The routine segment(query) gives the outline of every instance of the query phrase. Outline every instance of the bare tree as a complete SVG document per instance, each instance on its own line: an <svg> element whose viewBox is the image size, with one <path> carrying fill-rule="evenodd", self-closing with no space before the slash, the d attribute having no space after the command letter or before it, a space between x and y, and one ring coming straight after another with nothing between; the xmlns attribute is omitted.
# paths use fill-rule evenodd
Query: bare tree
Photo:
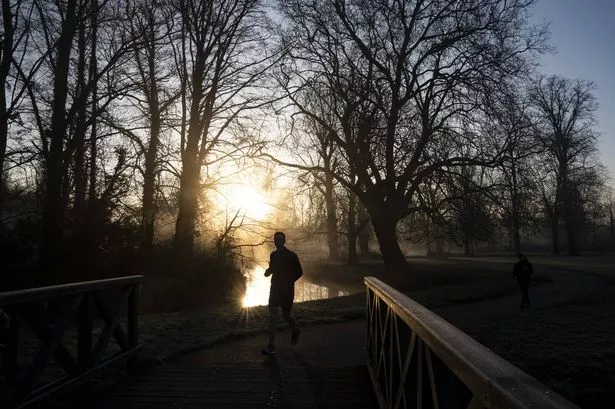
<svg viewBox="0 0 615 409"><path fill-rule="evenodd" d="M78 220L83 216L86 186L89 192L88 209L95 205L98 191L105 188L101 185L97 190L96 175L101 172L96 146L100 138L97 132L97 124L100 117L106 114L111 103L117 99L123 85L118 68L131 46L123 31L121 22L123 10L121 1L100 3L96 0L69 0L65 2L53 3L35 0L30 18L30 40L25 49L26 58L14 65L29 100L28 114L34 127L24 126L31 134L38 134L37 148L42 158L44 175L42 182L42 230L39 254L39 262L43 271L51 271L58 267L66 250L63 245L65 221L71 197L75 206L73 214L79 215ZM89 127L89 138L85 138ZM86 158L87 146L90 151Z"/></svg>
<svg viewBox="0 0 615 409"><path fill-rule="evenodd" d="M87 103L82 103L77 108L74 129L74 182L75 188L73 206L73 217L79 223L84 223L87 207L87 191L88 179L86 149L88 110ZM87 56L89 43L88 38L92 30L88 24L88 19L82 18L79 23L77 38L77 53L76 80L75 95L85 92L87 84L89 69L89 62ZM80 234L77 240L81 241L82 238Z"/></svg>
<svg viewBox="0 0 615 409"><path fill-rule="evenodd" d="M322 180L316 177L314 172L308 171L298 173L295 184L291 186L293 199L291 208L294 215L298 216L293 224L301 230L303 238L309 238L318 237L327 233L326 229L327 211L323 191Z"/></svg>
<svg viewBox="0 0 615 409"><path fill-rule="evenodd" d="M144 159L144 164L138 168L143 178L141 222L141 248L146 256L151 252L154 236L156 179L161 170L160 161L160 138L165 122L169 124L169 111L179 96L176 86L177 78L172 71L172 53L171 42L177 40L174 28L174 20L168 3L157 0L140 0L130 7L130 28L134 43L133 51L134 59L134 84L139 93L131 96L135 107L147 123L147 138L144 142L135 132L124 129L136 143L140 154Z"/></svg>
<svg viewBox="0 0 615 409"><path fill-rule="evenodd" d="M506 150L497 168L494 184L495 189L486 192L490 198L502 210L504 214L502 219L509 230L514 253L521 253L521 230L531 224L533 218L529 209L533 196L536 196L532 170L542 149L536 136L527 92L518 83L516 88L496 94L490 108L485 132L496 135L493 143L499 143L503 139L507 141Z"/></svg>
<svg viewBox="0 0 615 409"><path fill-rule="evenodd" d="M327 245L330 259L335 260L340 259L340 254L338 234L338 207L335 195L336 182L333 176L338 170L338 161L335 143L329 128L323 126L312 118L304 116L297 117L291 117L291 133L294 140L292 144L297 159L306 167L322 167L325 171L315 170L309 172L314 181L314 186L320 193L324 199L325 207ZM325 106L313 107L313 110L320 110L322 117L329 115ZM318 98L313 101L319 103ZM288 142L282 140L282 144Z"/></svg>
<svg viewBox="0 0 615 409"><path fill-rule="evenodd" d="M326 206L327 234L327 240L329 251L329 258L333 260L339 259L339 247L337 231L338 230L337 211L334 190L334 179L332 175L335 171L336 165L336 160L334 156L335 148L331 140L328 136L328 130L320 128L316 134L317 139L319 143L317 147L317 151L323 162L322 165L327 171L323 172L322 178L323 186L323 192Z"/></svg>
<svg viewBox="0 0 615 409"><path fill-rule="evenodd" d="M347 227L347 260L348 264L353 265L358 263L357 242L358 235L357 222L357 199L354 193L347 190L348 210L346 219Z"/></svg>
<svg viewBox="0 0 615 409"><path fill-rule="evenodd" d="M2 31L0 39L0 81L3 85L0 89L0 214L2 210L3 198L6 185L5 172L8 136L10 124L19 120L17 109L22 101L25 89L23 85L19 83L17 76L13 68L14 62L19 63L24 57L25 45L29 39L29 23L28 18L32 5L20 0L15 1L1 0L0 5L2 20Z"/></svg>
<svg viewBox="0 0 615 409"><path fill-rule="evenodd" d="M51 105L51 117L49 128L41 138L49 139L49 150L46 155L45 189L42 216L42 239L40 251L40 262L43 270L53 271L62 253L64 209L62 201L62 165L64 161L64 147L67 126L66 115L66 105L69 89L69 71L71 51L79 20L79 0L68 0L64 5L58 4L57 9L52 11L63 16L59 29L59 33L52 62L53 99ZM39 12L41 21L46 21L48 15L41 8Z"/></svg>
<svg viewBox="0 0 615 409"><path fill-rule="evenodd" d="M453 200L450 202L458 205L454 207L455 213L455 223L458 230L458 237L464 245L464 255L473 256L476 254L476 244L481 241L485 242L493 239L493 212L486 192L492 190L492 186L485 180L485 169L475 169L471 167L466 167L461 169L461 173L458 179L458 185L452 189L453 196L457 197L461 200Z"/></svg>
<svg viewBox="0 0 615 409"><path fill-rule="evenodd" d="M599 244L599 235L602 225L608 225L608 186L607 182L608 178L608 172L601 164L597 164L591 167L581 168L572 178L573 190L577 195L576 219L578 224L585 223L589 229L589 234L591 238L591 242L590 246L592 250L598 250Z"/></svg>
<svg viewBox="0 0 615 409"><path fill-rule="evenodd" d="M369 213L386 265L407 265L396 236L396 226L403 217L421 209L416 200L416 195L427 176L441 168L471 164L489 164L498 153L486 151L477 135L459 131L465 121L470 123L484 96L498 88L499 84L529 70L527 56L543 46L544 32L527 24L526 17L532 1L452 1L436 2L408 1L362 1L350 2L339 0L306 3L298 0L280 2L286 21L284 41L291 49L291 57L283 72L281 84L285 90L295 112L314 118L330 130L345 162L343 168L357 175L357 180L351 180L345 172L332 175L345 187L355 192ZM309 107L304 95L328 88L335 100L326 105L335 116L334 124ZM458 156L456 147L467 145L466 156Z"/></svg>
<svg viewBox="0 0 615 409"><path fill-rule="evenodd" d="M228 133L232 125L240 123L246 111L263 106L263 89L256 91L265 72L271 63L271 57L266 46L264 29L265 19L258 0L218 0L205 2L194 0L182 0L177 5L176 11L180 33L180 43L176 45L177 65L182 90L181 101L183 111L180 129L182 170L180 179L179 206L174 243L175 251L178 257L191 256L193 251L200 184L201 168L213 159L212 154L229 143Z"/></svg>
<svg viewBox="0 0 615 409"><path fill-rule="evenodd" d="M369 244L371 233L371 225L369 215L362 204L359 202L358 219L358 234L359 252L361 257L366 257L370 255L370 249Z"/></svg>
<svg viewBox="0 0 615 409"><path fill-rule="evenodd" d="M606 202L608 215L609 237L610 249L613 249L615 246L615 216L614 218L615 210L615 192L611 186L607 191L607 195Z"/></svg>
<svg viewBox="0 0 615 409"><path fill-rule="evenodd" d="M564 219L567 234L568 254L578 255L574 232L577 226L575 193L571 179L573 173L584 166L586 162L596 152L596 135L593 129L595 122L594 116L597 106L593 93L595 86L590 82L578 80L571 80L555 76L539 78L532 91L532 100L540 121L540 137L547 155L546 158L552 166L547 170L554 175L555 193L552 203L546 203L551 218L553 235L553 253L559 254L559 239L558 235L560 216Z"/></svg>

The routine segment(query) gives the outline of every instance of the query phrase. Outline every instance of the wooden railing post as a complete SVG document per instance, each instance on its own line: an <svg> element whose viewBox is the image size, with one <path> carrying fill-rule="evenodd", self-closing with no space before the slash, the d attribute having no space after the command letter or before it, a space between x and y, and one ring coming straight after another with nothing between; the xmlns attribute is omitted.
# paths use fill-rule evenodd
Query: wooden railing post
<svg viewBox="0 0 615 409"><path fill-rule="evenodd" d="M432 408L447 409L456 408L481 409L485 408L510 409L580 409L541 383L491 351L440 317L383 282L373 277L366 277L367 339L366 357L367 367L380 409Z"/></svg>
<svg viewBox="0 0 615 409"><path fill-rule="evenodd" d="M0 396L0 408L27 407L50 401L76 388L78 393L67 396L80 407L87 403L81 399L90 397L89 391L94 379L109 369L124 368L128 362L133 362L142 346L138 344L138 321L139 285L143 276L131 276L27 289L0 293L0 314L5 311L8 327L0 326L1 362L3 387ZM101 330L94 345L94 313L95 307L101 319ZM103 291L121 288L120 296L106 300L102 296ZM123 329L120 317L128 296L129 300L127 324ZM114 337L121 350L108 351L109 340ZM18 342L24 343L24 355L18 360ZM77 342L73 343L73 336L65 336L67 332L77 335ZM53 375L43 373L51 365ZM19 334L22 327L28 327L26 333ZM35 347L37 342L41 342L38 350L27 346Z"/></svg>
<svg viewBox="0 0 615 409"><path fill-rule="evenodd" d="M77 314L78 332L77 337L78 341L77 354L77 359L81 374L91 369L94 365L92 353L92 311L91 307L92 301L92 297L90 293L85 293ZM77 395L77 402L85 401L91 392L91 383L87 382L80 386Z"/></svg>
<svg viewBox="0 0 615 409"><path fill-rule="evenodd" d="M136 347L138 344L138 329L139 301L140 284L138 283L133 285L132 289L129 295L128 301L127 324L128 339L132 348ZM133 370L137 359L136 356L127 362L128 368L129 370Z"/></svg>
<svg viewBox="0 0 615 409"><path fill-rule="evenodd" d="M3 318L8 321L3 325L2 332L4 333L2 351L2 373L4 380L4 386L3 390L5 402L1 404L8 404L14 400L14 393L17 387L18 375L18 366L19 324L17 312L11 309L3 311Z"/></svg>
<svg viewBox="0 0 615 409"><path fill-rule="evenodd" d="M91 368L93 364L92 359L92 328L91 305L91 294L85 294L78 312L78 362L81 372L85 372Z"/></svg>

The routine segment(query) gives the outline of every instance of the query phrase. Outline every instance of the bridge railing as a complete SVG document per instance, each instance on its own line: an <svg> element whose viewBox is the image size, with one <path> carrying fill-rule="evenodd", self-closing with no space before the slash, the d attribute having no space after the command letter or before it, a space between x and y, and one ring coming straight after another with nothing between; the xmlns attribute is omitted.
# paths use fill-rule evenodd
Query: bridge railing
<svg viewBox="0 0 615 409"><path fill-rule="evenodd" d="M373 277L366 277L367 327L367 365L379 404L381 408L432 408L441 409L458 408L479 409L580 409L537 380L494 353L443 319L385 283Z"/></svg>
<svg viewBox="0 0 615 409"><path fill-rule="evenodd" d="M108 368L130 364L142 346L138 343L138 319L139 287L143 276L131 276L36 288L0 293L0 319L3 323L0 334L0 342L2 362L2 394L0 398L0 407L14 407L19 408L42 402L62 394L87 382L95 375ZM51 378L44 371L54 365ZM109 345L113 338L117 345L113 348ZM126 317L124 327L122 326L124 313Z"/></svg>

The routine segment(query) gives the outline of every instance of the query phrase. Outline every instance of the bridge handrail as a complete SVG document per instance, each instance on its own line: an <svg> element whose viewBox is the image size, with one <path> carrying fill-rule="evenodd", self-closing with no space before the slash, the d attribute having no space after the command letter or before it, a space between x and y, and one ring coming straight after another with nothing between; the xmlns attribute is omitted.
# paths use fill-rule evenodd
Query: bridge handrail
<svg viewBox="0 0 615 409"><path fill-rule="evenodd" d="M144 277L141 275L128 276L64 284L10 291L0 293L0 308L10 304L18 304L26 302L41 301L64 296L71 294L75 294L115 287L137 284L141 282Z"/></svg>
<svg viewBox="0 0 615 409"><path fill-rule="evenodd" d="M78 387L80 394L87 396L87 383L97 374L110 368L122 367L133 362L142 346L138 341L138 323L139 289L143 275L131 276L43 287L0 293L0 313L4 324L0 330L0 345L2 360L2 370L1 375L3 387L0 391L0 406L22 408L48 401ZM33 347L37 338L41 345L34 356L26 356L29 362L19 362L18 355L24 341L31 341ZM64 375L49 382L43 375L53 356ZM63 343L66 332L76 330L76 345ZM119 350L108 352L111 339L116 341ZM100 333L93 330L95 318L101 323ZM122 316L125 312L126 324L122 325ZM28 331L20 331L24 327L28 327Z"/></svg>
<svg viewBox="0 0 615 409"><path fill-rule="evenodd" d="M458 401L454 407L512 409L580 409L531 376L496 354L442 318L387 284L373 277L366 277L367 325L367 353L368 367L381 408L405 407L399 404L407 401L406 393L409 387L417 395L409 399L422 401L423 395L432 394L425 399L433 400L433 407L446 408L442 403L453 394L459 399L470 399L461 406ZM411 339L406 357L400 355L406 351L400 351L399 333L404 331L395 317L399 317L408 328ZM416 365L418 387L406 386L410 365ZM470 394L462 392L463 386L451 387L451 374L469 390ZM400 372L396 378L394 373L403 361L406 373ZM446 387L441 385L439 391L437 380L447 379ZM435 364L436 359L442 362L446 368ZM426 381L422 382L423 372L427 372ZM400 378L400 384L396 385L392 380Z"/></svg>

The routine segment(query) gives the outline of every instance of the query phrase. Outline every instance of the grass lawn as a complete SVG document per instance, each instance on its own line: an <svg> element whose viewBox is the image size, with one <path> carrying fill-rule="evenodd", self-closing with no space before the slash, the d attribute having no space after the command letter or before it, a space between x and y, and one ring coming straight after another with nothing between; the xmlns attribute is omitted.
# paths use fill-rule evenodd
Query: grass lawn
<svg viewBox="0 0 615 409"><path fill-rule="evenodd" d="M537 311L530 310L518 317L493 325L486 326L478 334L472 334L475 338L498 354L554 389L581 407L590 407L596 409L612 409L615 405L615 399L612 392L615 385L615 291L612 290L581 302L562 307Z"/></svg>

